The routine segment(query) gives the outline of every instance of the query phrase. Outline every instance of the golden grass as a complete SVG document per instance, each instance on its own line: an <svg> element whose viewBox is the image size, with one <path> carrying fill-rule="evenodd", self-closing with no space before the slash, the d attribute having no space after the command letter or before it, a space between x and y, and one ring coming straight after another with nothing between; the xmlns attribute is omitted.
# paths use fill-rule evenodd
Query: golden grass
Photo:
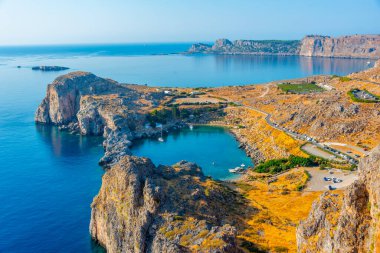
<svg viewBox="0 0 380 253"><path fill-rule="evenodd" d="M268 185L263 182L256 181L250 182L245 182L251 187L245 187L239 186L239 188L249 201L251 206L258 209L258 213L253 215L246 221L248 226L245 229L239 236L240 239L253 243L259 248L274 251L279 248L286 249L290 252L296 252L296 228L300 221L308 216L310 210L313 202L320 196L321 192L302 192L295 190L299 184L304 184L308 178L303 169L295 169L290 172L279 177L277 182Z"/></svg>
<svg viewBox="0 0 380 253"><path fill-rule="evenodd" d="M308 156L300 149L301 142L294 139L285 133L270 126L266 121L264 115L256 111L241 107L227 109L227 117L229 117L231 121L242 120L238 123L246 128L232 130L237 133L236 134L244 136L249 142L254 144L264 155L267 159L271 159L287 157L291 154L304 157Z"/></svg>

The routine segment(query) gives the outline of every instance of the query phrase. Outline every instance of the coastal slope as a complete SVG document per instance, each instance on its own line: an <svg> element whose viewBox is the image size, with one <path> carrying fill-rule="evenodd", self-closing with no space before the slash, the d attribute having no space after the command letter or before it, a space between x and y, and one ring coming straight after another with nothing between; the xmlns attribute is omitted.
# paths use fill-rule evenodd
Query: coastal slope
<svg viewBox="0 0 380 253"><path fill-rule="evenodd" d="M219 39L212 45L201 43L195 44L189 49L189 53L235 54L264 55L295 55L306 56L329 57L358 58L369 58L376 59L380 58L380 35L360 35L344 36L335 38L330 36L310 35L305 37L301 40L241 40L231 41L227 39Z"/></svg>
<svg viewBox="0 0 380 253"><path fill-rule="evenodd" d="M322 195L319 201L314 203L308 218L300 224L297 230L297 243L299 252L367 252L379 252L380 248L379 218L380 188L380 145L370 153L370 155L362 160L359 166L359 179L346 190L345 189L343 200L336 195L328 192Z"/></svg>

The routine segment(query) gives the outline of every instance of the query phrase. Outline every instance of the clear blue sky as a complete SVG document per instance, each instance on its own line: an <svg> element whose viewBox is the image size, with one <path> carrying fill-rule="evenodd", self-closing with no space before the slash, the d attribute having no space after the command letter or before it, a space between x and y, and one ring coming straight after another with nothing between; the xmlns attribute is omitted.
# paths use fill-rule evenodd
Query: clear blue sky
<svg viewBox="0 0 380 253"><path fill-rule="evenodd" d="M298 39L307 34L340 35L361 33L366 34L380 34L380 0L132 0L0 0L0 45L23 44L52 44L85 43L162 42L175 42L212 41L218 38L243 39Z"/></svg>

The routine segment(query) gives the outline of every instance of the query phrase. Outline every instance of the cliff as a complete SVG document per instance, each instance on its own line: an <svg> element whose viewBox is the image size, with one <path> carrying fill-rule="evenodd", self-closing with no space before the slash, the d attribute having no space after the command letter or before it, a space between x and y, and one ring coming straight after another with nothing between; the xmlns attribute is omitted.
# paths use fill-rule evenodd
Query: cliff
<svg viewBox="0 0 380 253"><path fill-rule="evenodd" d="M101 159L100 164L107 167L117 162L120 157L130 154L129 147L133 139L139 138L156 134L160 130L151 128L145 128L146 116L149 111L154 105L159 103L164 98L162 94L144 86L124 85L111 80L98 77L93 74L85 72L74 72L58 77L53 83L48 85L46 96L36 111L35 122L43 124L53 124L60 127L58 128L80 133L84 135L103 135L105 139L103 145L105 149L105 156Z"/></svg>
<svg viewBox="0 0 380 253"><path fill-rule="evenodd" d="M300 56L310 56L333 57L362 58L380 58L380 35L354 35L352 36L347 36L339 37L335 38L327 36L306 36L302 41L300 49Z"/></svg>
<svg viewBox="0 0 380 253"><path fill-rule="evenodd" d="M327 36L311 35L299 40L237 40L233 42L226 39L219 39L212 45L201 43L195 44L189 49L188 53L202 53L225 54L239 54L262 55L295 55L308 56L331 57L360 58L380 58L380 35L360 35L346 36L335 38Z"/></svg>
<svg viewBox="0 0 380 253"><path fill-rule="evenodd" d="M93 199L90 229L92 237L105 247L108 252L204 252L241 252L237 249L236 234L236 229L230 225L234 221L230 218L236 215L235 207L239 204L239 199L233 191L219 183L205 177L197 165L183 161L173 166L161 166L155 167L149 159L126 156L103 176L103 181L99 194Z"/></svg>
<svg viewBox="0 0 380 253"><path fill-rule="evenodd" d="M380 180L380 145L370 153L370 155L362 160L359 166L359 179L346 190L342 198L338 194L326 193L321 196L320 200L313 204L312 210L309 216L305 221L301 222L297 230L297 244L299 252L379 252L380 248L379 226Z"/></svg>

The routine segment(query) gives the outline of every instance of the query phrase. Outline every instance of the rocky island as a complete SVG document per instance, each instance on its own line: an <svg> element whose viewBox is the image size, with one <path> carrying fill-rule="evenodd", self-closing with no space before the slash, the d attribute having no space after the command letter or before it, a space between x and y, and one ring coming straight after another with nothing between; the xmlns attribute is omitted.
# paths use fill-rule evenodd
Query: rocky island
<svg viewBox="0 0 380 253"><path fill-rule="evenodd" d="M360 35L344 36L335 38L330 36L310 35L300 40L237 40L232 42L227 39L219 39L212 45L201 43L195 44L189 49L188 53L237 54L264 55L294 55L307 56L330 57L357 58L365 58L380 59L380 35Z"/></svg>
<svg viewBox="0 0 380 253"><path fill-rule="evenodd" d="M35 66L31 68L33 69L31 70L37 70L46 72L53 71L61 71L70 69L68 67L56 66Z"/></svg>
<svg viewBox="0 0 380 253"><path fill-rule="evenodd" d="M58 77L47 89L47 94L36 112L36 123L57 125L61 130L88 135L103 135L105 154L99 163L106 169L100 191L93 201L90 230L92 237L110 252L293 252L367 252L378 251L377 192L379 160L380 126L380 104L353 101L348 92L353 89L366 90L372 94L380 94L380 63L373 68L344 77L332 76L321 76L274 82L262 85L235 86L216 88L159 88L130 84L124 84L108 79L101 78L87 72L74 72ZM170 166L156 166L148 159L131 156L130 147L135 140L157 135L162 130L155 125L160 122L166 132L186 126L187 122L227 126L233 132L243 148L258 165L237 181L229 182L218 181L204 175L198 165L182 161ZM325 167L332 167L352 177L351 182L332 192L322 193L329 188L315 188L317 177L323 173L328 173ZM359 159L358 176L355 171ZM359 180L351 184L357 176Z"/></svg>

